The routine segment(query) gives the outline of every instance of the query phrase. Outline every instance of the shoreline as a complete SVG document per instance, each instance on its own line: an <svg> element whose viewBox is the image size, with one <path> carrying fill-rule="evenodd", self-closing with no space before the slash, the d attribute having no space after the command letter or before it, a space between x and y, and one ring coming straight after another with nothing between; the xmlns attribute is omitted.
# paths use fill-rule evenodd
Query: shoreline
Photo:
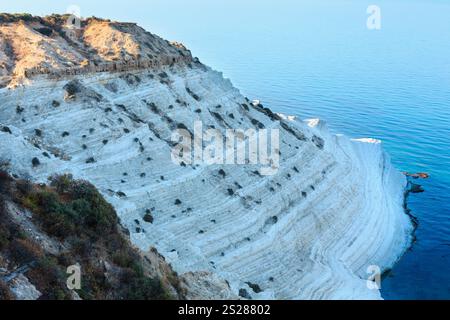
<svg viewBox="0 0 450 320"><path fill-rule="evenodd" d="M413 193L411 189L411 184L412 184L410 176L405 174L407 181L406 187L405 187L403 203L404 212L409 218L412 224L413 228L410 234L411 238L411 242L404 252L399 258L393 265L382 272L381 277L381 281L380 296L384 299L382 288L383 288L383 283L389 276L392 272L395 267L406 254L412 250L417 240L416 232L419 226L419 222L418 218L411 213L412 211L408 206L408 200L409 196Z"/></svg>

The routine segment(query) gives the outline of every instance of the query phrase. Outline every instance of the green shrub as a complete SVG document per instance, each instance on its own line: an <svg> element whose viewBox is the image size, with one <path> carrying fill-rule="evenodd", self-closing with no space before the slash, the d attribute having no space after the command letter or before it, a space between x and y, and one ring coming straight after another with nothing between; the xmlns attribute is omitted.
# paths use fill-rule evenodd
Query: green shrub
<svg viewBox="0 0 450 320"><path fill-rule="evenodd" d="M16 188L20 193L22 195L27 195L31 193L33 189L33 187L32 183L28 180L19 180L17 181L16 182Z"/></svg>
<svg viewBox="0 0 450 320"><path fill-rule="evenodd" d="M37 195L38 199L39 209L37 214L39 222L43 225L44 229L50 234L59 238L64 238L70 235L74 235L76 230L76 222L77 213L68 206L60 201L58 195L54 192L44 190L46 191L39 191Z"/></svg>
<svg viewBox="0 0 450 320"><path fill-rule="evenodd" d="M18 13L20 14L15 14L14 16L19 19L24 21L28 22L33 20L33 16L31 14L25 13Z"/></svg>
<svg viewBox="0 0 450 320"><path fill-rule="evenodd" d="M57 192L61 194L69 191L71 186L73 182L73 176L70 174L65 174L63 175L55 175L51 177L50 178L50 185L55 188Z"/></svg>
<svg viewBox="0 0 450 320"><path fill-rule="evenodd" d="M41 223L46 231L52 235L63 239L70 236L87 236L90 238L97 238L113 232L117 229L118 218L113 207L108 203L104 199L94 186L84 181L74 181L70 175L64 175L51 177L51 185L56 191L49 189L38 190L24 197L22 201L23 205L33 211L37 220Z"/></svg>
<svg viewBox="0 0 450 320"><path fill-rule="evenodd" d="M20 201L22 205L23 206L33 212L37 212L39 209L40 208L39 203L39 198L37 193L30 193L30 194L23 196Z"/></svg>
<svg viewBox="0 0 450 320"><path fill-rule="evenodd" d="M102 196L92 185L84 182L74 184L72 192L72 197L75 199L72 204L72 208L83 218L83 226L89 228L89 230L93 231L97 234L108 233L115 231L117 227L118 219L115 210L110 204L106 202Z"/></svg>
<svg viewBox="0 0 450 320"><path fill-rule="evenodd" d="M123 285L122 292L122 298L126 300L166 300L170 299L170 295L164 288L160 280L161 279L147 277L141 274L138 274L132 270L127 269L123 271L121 279L121 284Z"/></svg>
<svg viewBox="0 0 450 320"><path fill-rule="evenodd" d="M7 234L7 230L6 230L0 226L0 250L2 250L8 246L9 242L8 236Z"/></svg>
<svg viewBox="0 0 450 320"><path fill-rule="evenodd" d="M85 181L73 180L71 175L54 176L50 178L50 187L33 185L26 181L14 180L0 174L0 182L10 183L5 193L0 193L0 253L16 265L30 264L31 268L26 275L42 294L41 299L59 300L72 298L66 286L67 275L66 270L67 266L79 263L82 269L82 288L76 292L84 299L134 299L138 300L159 299L169 299L172 297L165 288L168 280L179 291L177 275L169 272L165 282L161 282L160 277L150 278L144 270L146 261L124 236L119 227L119 220L114 209L101 195L94 186ZM12 223L8 213L1 210L3 198L13 200L32 211L35 223L50 236L64 240L67 250L54 256L48 252L44 252L38 244L30 240L18 224ZM0 286L0 299L9 292Z"/></svg>
<svg viewBox="0 0 450 320"><path fill-rule="evenodd" d="M16 22L22 20L27 22L31 21L37 18L34 18L31 14L25 13L10 14L6 13L1 13L0 16L0 23L7 23Z"/></svg>
<svg viewBox="0 0 450 320"><path fill-rule="evenodd" d="M43 35L48 36L46 37L50 37L52 35L53 31L52 29L46 27L42 27L40 28L36 28L35 30Z"/></svg>
<svg viewBox="0 0 450 320"><path fill-rule="evenodd" d="M11 181L12 181L11 177L4 171L0 170L0 192L1 194L5 194L9 193L11 185ZM0 164L1 166L1 162Z"/></svg>
<svg viewBox="0 0 450 320"><path fill-rule="evenodd" d="M112 255L113 262L118 266L122 268L131 268L134 262L133 257L132 257L127 253L129 252L119 251Z"/></svg>
<svg viewBox="0 0 450 320"><path fill-rule="evenodd" d="M49 300L63 300L70 299L70 296L65 285L67 276L64 269L58 265L58 261L53 257L46 256L38 260L35 267L29 271L27 275L33 284L37 286L42 293L40 299Z"/></svg>

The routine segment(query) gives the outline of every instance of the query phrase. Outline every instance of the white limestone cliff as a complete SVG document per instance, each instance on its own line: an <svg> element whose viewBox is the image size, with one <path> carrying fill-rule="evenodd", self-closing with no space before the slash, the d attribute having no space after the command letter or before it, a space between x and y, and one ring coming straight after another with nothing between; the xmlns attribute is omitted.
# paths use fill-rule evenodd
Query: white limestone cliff
<svg viewBox="0 0 450 320"><path fill-rule="evenodd" d="M74 177L92 182L116 208L123 225L129 229L133 243L146 252L153 245L180 274L208 272L208 277L227 280L235 296L245 291L254 299L379 299L379 291L366 288L367 268L375 264L383 270L391 267L409 246L413 227L403 207L406 178L392 166L379 141L367 139L352 140L344 136L331 134L324 123L318 120L300 121L274 114L258 105L253 105L219 73L188 57L173 63L103 72L87 72L53 78L45 74L36 74L26 79L25 85L0 89L0 158L12 174L43 182L54 173L72 173ZM228 128L279 128L281 161L277 175L260 177L254 165L179 166L171 161L171 133L179 126L193 131L194 120L223 131ZM142 217L150 213L154 222L145 222ZM110 43L102 38L100 43Z"/></svg>

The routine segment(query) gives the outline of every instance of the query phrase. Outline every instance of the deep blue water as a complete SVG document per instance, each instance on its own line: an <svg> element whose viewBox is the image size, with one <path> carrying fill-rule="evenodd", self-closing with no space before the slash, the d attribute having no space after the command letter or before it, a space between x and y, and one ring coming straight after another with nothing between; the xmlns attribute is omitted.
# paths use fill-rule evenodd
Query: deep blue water
<svg viewBox="0 0 450 320"><path fill-rule="evenodd" d="M214 5L219 8L206 18L193 19L196 10L187 8L182 15L175 14L174 19L180 19L176 24L186 23L182 31L171 34L187 44L203 62L221 71L250 99L259 99L273 110L295 115L301 118L319 117L326 120L333 131L357 137L374 137L382 140L398 170L413 172L428 172L431 176L429 180L420 181L427 192L409 197L409 206L419 221L417 241L409 252L402 258L382 284L382 296L387 299L450 299L450 63L450 3L442 1L378 1L382 15L382 26L380 31L369 31L366 26L366 10L371 1L280 1L278 6L265 0L257 6L255 1L246 4ZM203 12L212 12L207 7Z"/></svg>

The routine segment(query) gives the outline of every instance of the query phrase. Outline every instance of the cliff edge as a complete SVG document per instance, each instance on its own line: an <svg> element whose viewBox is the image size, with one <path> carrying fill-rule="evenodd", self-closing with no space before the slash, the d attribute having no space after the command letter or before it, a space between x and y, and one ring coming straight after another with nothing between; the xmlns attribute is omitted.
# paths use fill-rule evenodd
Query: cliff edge
<svg viewBox="0 0 450 320"><path fill-rule="evenodd" d="M92 183L114 207L124 227L128 229L133 243L145 252L154 246L179 274L197 281L191 285L192 292L201 293L201 274L207 277L225 297L238 296L255 299L380 299L379 291L366 284L374 265L381 271L392 266L410 245L412 225L403 207L406 178L393 167L380 141L368 139L353 140L344 136L331 134L321 120L302 121L279 114L245 97L222 75L194 59L182 45L172 44L146 32L138 26L95 19L84 20L75 41L66 39L49 17L27 20L0 22L0 70L7 79L4 88L0 89L0 158L12 175L42 183L53 174L69 174ZM173 132L178 129L193 133L197 121L206 129L215 129L224 135L231 129L279 130L279 166L273 175L261 175L260 166L249 163L238 165L173 162ZM219 285L225 281L230 289ZM199 145L200 150L206 150L207 146ZM51 29L42 33L42 27Z"/></svg>

